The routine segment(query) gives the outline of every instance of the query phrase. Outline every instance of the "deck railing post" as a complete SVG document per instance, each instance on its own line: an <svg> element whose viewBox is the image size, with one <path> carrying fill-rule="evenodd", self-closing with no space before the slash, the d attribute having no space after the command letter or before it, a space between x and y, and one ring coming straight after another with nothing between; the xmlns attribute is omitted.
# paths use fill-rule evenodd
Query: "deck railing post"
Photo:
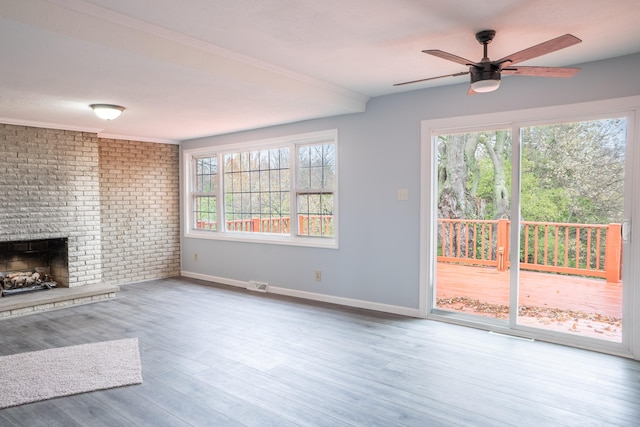
<svg viewBox="0 0 640 427"><path fill-rule="evenodd" d="M620 282L621 278L622 250L621 228L621 224L609 224L607 227L606 236L605 265L606 281L610 283L616 283Z"/></svg>
<svg viewBox="0 0 640 427"><path fill-rule="evenodd" d="M508 258L509 250L508 246L509 240L508 236L509 234L509 227L510 221L507 219L499 219L497 225L497 234L496 238L498 259L497 265L498 271L505 271L508 267Z"/></svg>
<svg viewBox="0 0 640 427"><path fill-rule="evenodd" d="M304 228L305 222L305 217L302 215L300 215L298 219L299 220L298 229L298 234L301 235L306 235L308 234L308 230L305 230L305 226Z"/></svg>

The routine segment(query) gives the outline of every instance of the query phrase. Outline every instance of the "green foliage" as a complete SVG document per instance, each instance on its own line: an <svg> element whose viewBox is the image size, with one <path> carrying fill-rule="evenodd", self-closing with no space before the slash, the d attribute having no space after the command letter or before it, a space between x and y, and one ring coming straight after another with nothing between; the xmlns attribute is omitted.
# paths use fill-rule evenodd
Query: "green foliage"
<svg viewBox="0 0 640 427"><path fill-rule="evenodd" d="M521 215L522 219L534 221L557 222L566 222L569 220L568 201L562 188L546 188L540 184L540 178L533 174L527 173L522 176L521 183ZM523 159L523 170L525 164L530 161Z"/></svg>
<svg viewBox="0 0 640 427"><path fill-rule="evenodd" d="M534 221L600 223L618 222L622 220L625 142L626 138L626 120L609 119L522 128L521 137L522 164L521 169L521 206L522 218ZM498 205L498 176L503 177L505 188L511 189L511 141L509 137L504 138L505 131L485 131L468 134L444 135L438 136L438 197L442 197L442 189L457 182L451 176L456 173L464 173L461 191L449 190L446 197L465 195L466 200L448 201L449 210L458 209L458 218L494 219L499 217L509 210ZM452 163L453 149L464 150L464 165Z"/></svg>
<svg viewBox="0 0 640 427"><path fill-rule="evenodd" d="M522 132L522 152L523 162L522 173L523 213L527 211L526 219L541 221L596 223L616 222L622 219L623 200L624 160L626 124L622 119L601 120L524 128ZM525 195L532 197L525 204Z"/></svg>

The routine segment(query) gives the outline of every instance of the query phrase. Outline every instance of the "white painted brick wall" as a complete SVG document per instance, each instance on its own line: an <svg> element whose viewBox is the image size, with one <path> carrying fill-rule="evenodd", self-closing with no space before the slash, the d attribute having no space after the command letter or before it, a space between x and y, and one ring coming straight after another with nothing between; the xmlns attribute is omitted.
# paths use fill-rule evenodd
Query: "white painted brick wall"
<svg viewBox="0 0 640 427"><path fill-rule="evenodd" d="M142 142L101 139L95 134L79 132L0 124L0 157L3 171L0 175L0 240L24 240L69 237L69 287L100 283L119 284L179 275L179 173L178 146Z"/></svg>
<svg viewBox="0 0 640 427"><path fill-rule="evenodd" d="M100 139L100 163L103 279L104 283L119 284L180 275L179 249L179 146L131 141Z"/></svg>
<svg viewBox="0 0 640 427"><path fill-rule="evenodd" d="M0 124L0 157L4 173L0 173L0 240L26 240L68 237L69 245L69 287L101 283L100 229L98 155L98 139L96 134ZM93 255L86 257L89 250Z"/></svg>

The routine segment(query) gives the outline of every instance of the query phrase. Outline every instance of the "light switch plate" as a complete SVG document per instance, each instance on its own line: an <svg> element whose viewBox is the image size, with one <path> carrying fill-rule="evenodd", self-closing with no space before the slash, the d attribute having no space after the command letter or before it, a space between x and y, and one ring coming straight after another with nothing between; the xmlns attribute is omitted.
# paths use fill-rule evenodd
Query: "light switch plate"
<svg viewBox="0 0 640 427"><path fill-rule="evenodd" d="M405 201L409 199L409 196L408 189L404 188L399 188L397 191L397 200L401 201Z"/></svg>

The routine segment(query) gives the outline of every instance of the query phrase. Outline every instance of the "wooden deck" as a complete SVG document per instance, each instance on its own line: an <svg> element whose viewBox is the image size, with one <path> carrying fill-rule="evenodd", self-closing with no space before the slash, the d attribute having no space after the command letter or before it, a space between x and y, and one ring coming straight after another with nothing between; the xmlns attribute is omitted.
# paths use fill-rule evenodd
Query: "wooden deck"
<svg viewBox="0 0 640 427"><path fill-rule="evenodd" d="M595 313L620 319L622 315L622 283L608 283L604 280L526 271L520 270L520 306L532 306ZM437 298L466 297L492 304L509 305L509 271L498 272L496 268L469 266L438 262L437 267Z"/></svg>

